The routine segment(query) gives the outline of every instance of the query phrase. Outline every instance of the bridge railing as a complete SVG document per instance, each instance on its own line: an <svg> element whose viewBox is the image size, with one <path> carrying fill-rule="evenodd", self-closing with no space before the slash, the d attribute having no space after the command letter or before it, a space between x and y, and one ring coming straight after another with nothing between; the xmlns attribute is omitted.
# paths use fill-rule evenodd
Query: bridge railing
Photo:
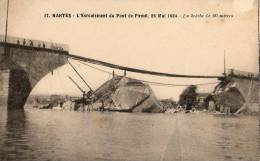
<svg viewBox="0 0 260 161"><path fill-rule="evenodd" d="M26 46L37 47L41 48L45 48L54 50L63 51L67 51L69 50L69 46L65 44L50 42L38 40L34 40L25 38L21 38L12 36L8 36L6 41L9 43L14 44ZM4 42L5 38L5 36L1 35L0 36L0 42Z"/></svg>
<svg viewBox="0 0 260 161"><path fill-rule="evenodd" d="M228 69L227 74L230 76L246 77L251 78L259 78L259 74L250 72L243 71L232 69Z"/></svg>

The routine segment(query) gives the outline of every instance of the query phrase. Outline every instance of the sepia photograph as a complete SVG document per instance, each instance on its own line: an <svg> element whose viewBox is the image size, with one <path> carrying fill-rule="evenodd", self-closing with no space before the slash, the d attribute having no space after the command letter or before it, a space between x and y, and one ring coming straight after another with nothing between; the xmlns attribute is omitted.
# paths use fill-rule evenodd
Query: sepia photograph
<svg viewBox="0 0 260 161"><path fill-rule="evenodd" d="M256 161L260 160L259 99L259 0L138 0L126 1L110 0L0 0L0 161Z"/></svg>

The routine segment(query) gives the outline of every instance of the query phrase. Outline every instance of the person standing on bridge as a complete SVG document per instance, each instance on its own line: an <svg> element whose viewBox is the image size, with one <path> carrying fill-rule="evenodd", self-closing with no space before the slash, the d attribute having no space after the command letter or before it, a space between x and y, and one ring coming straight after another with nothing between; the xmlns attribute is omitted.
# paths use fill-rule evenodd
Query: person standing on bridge
<svg viewBox="0 0 260 161"><path fill-rule="evenodd" d="M30 41L30 46L33 47L33 41L32 40L28 40Z"/></svg>
<svg viewBox="0 0 260 161"><path fill-rule="evenodd" d="M25 47L26 43L26 40L24 38L23 40L23 44Z"/></svg>

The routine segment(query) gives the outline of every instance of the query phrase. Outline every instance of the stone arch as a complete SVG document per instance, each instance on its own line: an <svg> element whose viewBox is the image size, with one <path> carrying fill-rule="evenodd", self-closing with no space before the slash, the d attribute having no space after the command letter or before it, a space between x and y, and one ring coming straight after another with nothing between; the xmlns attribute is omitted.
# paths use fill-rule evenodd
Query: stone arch
<svg viewBox="0 0 260 161"><path fill-rule="evenodd" d="M0 74L4 81L0 85L5 86L4 88L0 88L0 96L1 102L6 102L6 107L9 109L18 109L23 107L31 91L38 82L46 75L51 72L55 69L67 63L68 55L68 51L41 48L25 46L10 44L7 45L7 49L8 50L4 49L4 44L0 44L0 57L3 61L0 64ZM3 75L1 71L5 71L5 75ZM4 98L7 101L3 101Z"/></svg>

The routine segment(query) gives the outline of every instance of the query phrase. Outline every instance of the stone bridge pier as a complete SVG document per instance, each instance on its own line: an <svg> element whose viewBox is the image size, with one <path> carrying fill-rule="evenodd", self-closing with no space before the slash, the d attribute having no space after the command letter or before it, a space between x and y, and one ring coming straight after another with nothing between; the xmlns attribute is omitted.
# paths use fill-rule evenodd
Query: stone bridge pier
<svg viewBox="0 0 260 161"><path fill-rule="evenodd" d="M42 43L38 42L38 47L34 46L33 43L37 44L31 40L26 43L20 44L20 40L15 43L11 43L7 41L8 43L0 42L0 108L7 109L22 109L31 91L38 82L47 74L57 68L67 63L68 53L65 49L60 47L56 47L52 44L48 46L48 43Z"/></svg>

